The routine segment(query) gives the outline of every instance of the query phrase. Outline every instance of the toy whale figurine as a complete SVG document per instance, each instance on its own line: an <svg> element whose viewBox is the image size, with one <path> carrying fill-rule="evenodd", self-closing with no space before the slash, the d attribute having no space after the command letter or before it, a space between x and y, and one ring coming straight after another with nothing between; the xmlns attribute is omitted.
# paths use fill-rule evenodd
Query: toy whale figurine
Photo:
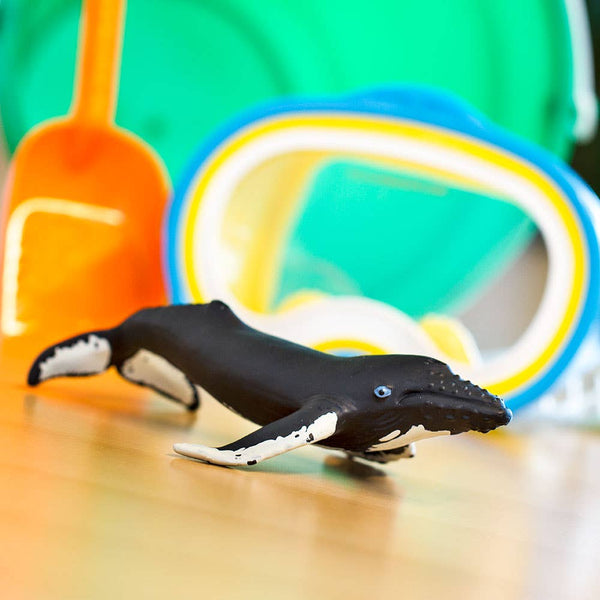
<svg viewBox="0 0 600 600"><path fill-rule="evenodd" d="M326 354L258 331L246 325L222 302L214 301L208 304L182 305L145 309L134 314L116 328L79 335L48 348L36 359L29 372L28 383L33 386L54 377L92 375L103 371L113 364L125 379L153 389L193 410L200 405L196 386L200 386L227 407L262 427L235 442L216 448L184 443L174 445L175 452L213 464L226 465L253 465L263 460L312 443L343 451L351 456L382 462L413 456L413 442L424 438L473 430L485 433L509 422L512 415L501 399L454 374L446 364L424 356L390 355L343 357Z"/></svg>

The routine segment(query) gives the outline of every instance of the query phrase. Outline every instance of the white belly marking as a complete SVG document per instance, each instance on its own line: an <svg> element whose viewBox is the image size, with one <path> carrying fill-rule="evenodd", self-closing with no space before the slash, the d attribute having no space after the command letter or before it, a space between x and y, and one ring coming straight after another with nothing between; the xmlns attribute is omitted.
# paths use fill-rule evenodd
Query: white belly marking
<svg viewBox="0 0 600 600"><path fill-rule="evenodd" d="M434 431L429 431L422 425L415 425L417 426L412 426L410 430L401 436L390 439L391 434L387 435L383 438L381 438L381 443L375 444L368 449L368 451L373 451L392 450L423 439L450 434L450 430Z"/></svg>

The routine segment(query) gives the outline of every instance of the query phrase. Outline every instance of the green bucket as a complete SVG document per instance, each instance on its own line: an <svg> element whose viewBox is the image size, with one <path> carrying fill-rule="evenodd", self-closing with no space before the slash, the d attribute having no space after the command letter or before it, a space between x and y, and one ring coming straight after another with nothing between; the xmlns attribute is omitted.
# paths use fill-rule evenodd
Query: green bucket
<svg viewBox="0 0 600 600"><path fill-rule="evenodd" d="M117 123L139 135L158 151L176 181L194 149L214 128L246 107L280 95L337 94L377 85L400 82L432 85L456 92L497 123L564 157L570 153L574 120L572 51L569 24L562 0L432 0L426 3L373 0L368 3L349 0L261 0L128 0ZM5 0L0 6L0 110L10 151L36 122L67 113L71 98L80 4L77 0Z"/></svg>

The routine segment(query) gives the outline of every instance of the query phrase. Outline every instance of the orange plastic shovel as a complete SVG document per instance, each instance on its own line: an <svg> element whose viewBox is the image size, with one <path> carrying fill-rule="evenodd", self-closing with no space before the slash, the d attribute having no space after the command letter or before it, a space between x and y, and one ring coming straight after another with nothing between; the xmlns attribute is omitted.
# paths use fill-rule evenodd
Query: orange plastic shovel
<svg viewBox="0 0 600 600"><path fill-rule="evenodd" d="M125 0L86 0L83 8L77 76L71 114L68 118L49 121L31 131L18 147L6 181L4 196L1 308L2 360L38 349L58 338L83 330L110 326L142 306L162 304L165 300L160 251L161 224L169 187L165 168L152 150L139 139L113 124L117 94Z"/></svg>

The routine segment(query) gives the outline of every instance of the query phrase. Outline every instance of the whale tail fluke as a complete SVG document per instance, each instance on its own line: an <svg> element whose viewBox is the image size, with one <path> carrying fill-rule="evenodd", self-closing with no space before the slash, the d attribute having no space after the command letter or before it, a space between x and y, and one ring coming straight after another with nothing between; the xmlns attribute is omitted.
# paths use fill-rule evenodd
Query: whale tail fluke
<svg viewBox="0 0 600 600"><path fill-rule="evenodd" d="M151 389L169 399L182 404L190 411L196 410L200 404L200 398L197 386L179 369L162 356L146 349L142 348L116 365L119 374L128 381L134 384Z"/></svg>
<svg viewBox="0 0 600 600"><path fill-rule="evenodd" d="M131 383L154 390L169 399L182 404L191 412L199 407L200 400L197 388L187 376L163 357L139 346L139 340L132 339L131 332L126 328L118 327L114 329L86 333L68 339L51 346L42 352L35 360L28 374L27 382L31 387L51 379L61 377L78 377L99 374L114 365L122 377Z"/></svg>
<svg viewBox="0 0 600 600"><path fill-rule="evenodd" d="M30 386L35 386L44 381L58 377L84 376L97 374L104 371L111 365L112 353L112 330L105 330L86 333L65 340L51 346L42 352L35 360L28 373L27 382Z"/></svg>

